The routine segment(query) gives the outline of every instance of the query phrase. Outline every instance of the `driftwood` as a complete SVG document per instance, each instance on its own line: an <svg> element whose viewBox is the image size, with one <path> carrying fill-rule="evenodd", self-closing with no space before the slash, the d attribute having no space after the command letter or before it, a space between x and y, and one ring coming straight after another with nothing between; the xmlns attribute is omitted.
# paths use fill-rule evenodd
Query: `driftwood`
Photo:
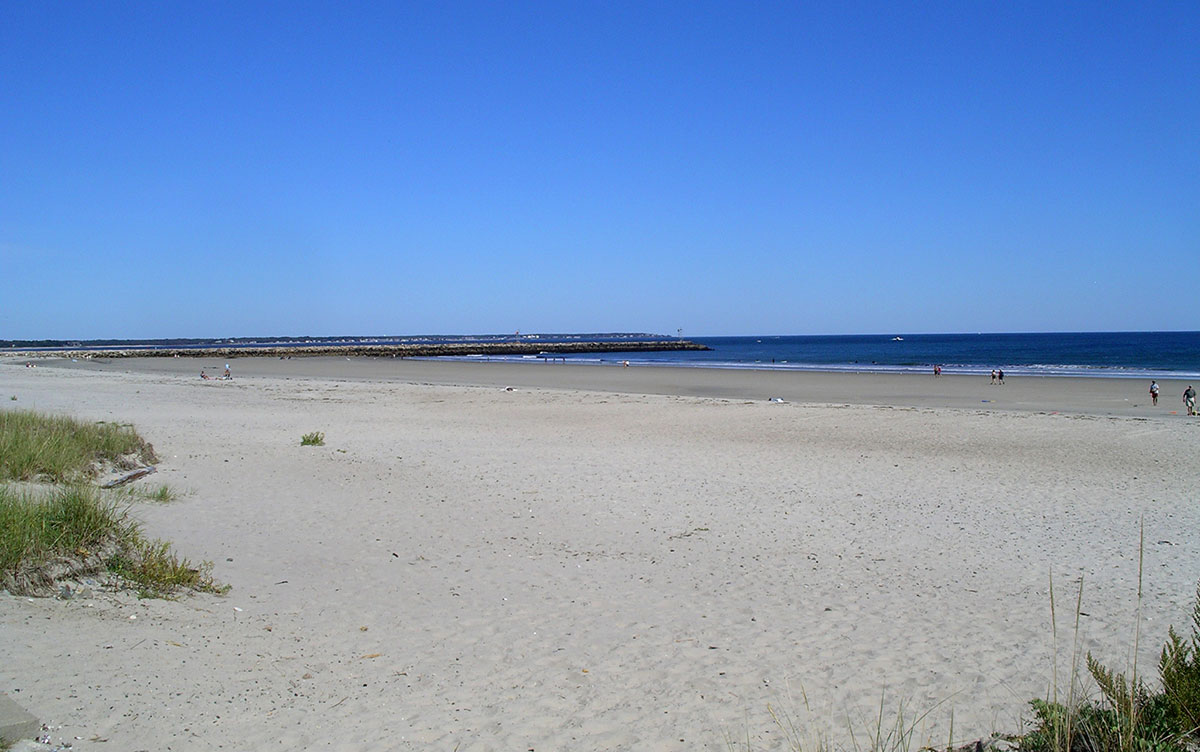
<svg viewBox="0 0 1200 752"><path fill-rule="evenodd" d="M101 488L108 489L120 486L150 474L156 472L156 466L146 466L135 470L102 485Z"/></svg>

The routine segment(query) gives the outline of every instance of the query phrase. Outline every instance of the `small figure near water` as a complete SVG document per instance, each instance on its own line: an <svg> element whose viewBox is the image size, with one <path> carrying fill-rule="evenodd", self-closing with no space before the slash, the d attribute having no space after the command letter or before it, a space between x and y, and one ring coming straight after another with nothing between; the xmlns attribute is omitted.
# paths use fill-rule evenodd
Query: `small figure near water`
<svg viewBox="0 0 1200 752"><path fill-rule="evenodd" d="M1183 394L1183 401L1187 409L1187 415L1194 416L1196 413L1195 404L1196 406L1196 393L1192 386L1189 384Z"/></svg>
<svg viewBox="0 0 1200 752"><path fill-rule="evenodd" d="M1152 380L1149 390L1153 406L1157 405L1160 389L1156 382L1157 381Z"/></svg>
<svg viewBox="0 0 1200 752"><path fill-rule="evenodd" d="M232 378L229 366L227 363L222 378L227 380Z"/></svg>
<svg viewBox="0 0 1200 752"><path fill-rule="evenodd" d="M1002 369L997 370L998 380L998 384L1003 386L1004 382L1004 373Z"/></svg>
<svg viewBox="0 0 1200 752"><path fill-rule="evenodd" d="M211 377L207 375L207 374L203 368L200 374L200 378L204 380L208 380L212 378Z"/></svg>
<svg viewBox="0 0 1200 752"><path fill-rule="evenodd" d="M991 372L991 380L990 384L994 386L997 382L997 372L994 368Z"/></svg>
<svg viewBox="0 0 1200 752"><path fill-rule="evenodd" d="M936 378L940 377L942 370L940 365L935 365L933 371L934 369L934 374L935 378Z"/></svg>

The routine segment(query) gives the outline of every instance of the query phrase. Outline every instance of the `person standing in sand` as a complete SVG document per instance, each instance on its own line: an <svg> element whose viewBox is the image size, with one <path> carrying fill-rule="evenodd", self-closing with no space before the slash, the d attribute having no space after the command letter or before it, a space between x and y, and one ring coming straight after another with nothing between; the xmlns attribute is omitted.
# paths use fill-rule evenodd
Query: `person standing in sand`
<svg viewBox="0 0 1200 752"><path fill-rule="evenodd" d="M1183 401L1187 409L1187 415L1191 416L1195 415L1196 392L1190 384L1183 393Z"/></svg>
<svg viewBox="0 0 1200 752"><path fill-rule="evenodd" d="M998 384L1003 386L1004 382L1004 373L1002 369L997 371L998 377Z"/></svg>
<svg viewBox="0 0 1200 752"><path fill-rule="evenodd" d="M995 369L994 368L991 372L991 384L994 385L997 383L997 373Z"/></svg>
<svg viewBox="0 0 1200 752"><path fill-rule="evenodd" d="M1157 405L1158 398L1160 389L1156 382L1153 379L1149 388L1149 393L1151 397L1153 406Z"/></svg>

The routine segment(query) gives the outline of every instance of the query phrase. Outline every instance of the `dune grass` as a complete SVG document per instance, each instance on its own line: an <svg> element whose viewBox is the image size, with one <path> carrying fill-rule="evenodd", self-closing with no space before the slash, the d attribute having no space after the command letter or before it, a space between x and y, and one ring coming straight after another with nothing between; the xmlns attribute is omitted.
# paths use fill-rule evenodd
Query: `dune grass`
<svg viewBox="0 0 1200 752"><path fill-rule="evenodd" d="M129 497L139 500L161 503L168 503L176 500L180 495L168 485L164 484L159 485L151 488L143 488L139 486L133 486L127 493Z"/></svg>
<svg viewBox="0 0 1200 752"><path fill-rule="evenodd" d="M300 444L303 446L324 446L324 436L323 432L311 432L302 436Z"/></svg>
<svg viewBox="0 0 1200 752"><path fill-rule="evenodd" d="M782 736L783 749L792 752L911 752L930 748L918 743L918 729L927 716L942 703L921 713L915 712L903 699L891 704L882 693L877 711L857 724L848 715L845 721L845 731L849 739L849 744L835 744L829 722L817 719L809 704L807 695L801 687L801 703L794 712L784 707L768 706L767 710ZM744 741L734 739L727 735L725 741L728 751L735 752L741 749L751 752L755 748L749 738Z"/></svg>
<svg viewBox="0 0 1200 752"><path fill-rule="evenodd" d="M211 577L212 563L207 561L196 564L173 553L168 542L143 538L139 529L135 528L130 532L128 545L124 546L106 562L109 571L136 585L142 597L168 597L182 590L223 594L230 589L228 585L220 585Z"/></svg>
<svg viewBox="0 0 1200 752"><path fill-rule="evenodd" d="M1105 666L1088 652L1085 663L1088 672L1099 691L1099 696L1084 696L1079 691L1077 659L1078 651L1078 615L1082 601L1083 584L1081 579L1076 603L1076 632L1070 686L1064 698L1058 698L1056 666L1054 694L1049 698L1030 701L1034 716L1032 730L1020 738L1019 749L1032 752L1193 752L1200 748L1200 583L1197 588L1191 616L1191 636L1184 640L1171 626L1157 665L1159 682L1157 687L1148 686L1138 672L1137 656L1140 645L1144 536L1139 545L1138 604L1131 649L1132 662L1127 675ZM1053 584L1051 580L1051 600L1053 612Z"/></svg>
<svg viewBox="0 0 1200 752"><path fill-rule="evenodd" d="M1000 749L1014 749L1023 752L1200 752L1200 582L1192 605L1190 635L1183 637L1171 626L1157 663L1158 683L1151 687L1139 672L1137 661L1142 624L1144 532L1139 544L1137 609L1130 649L1133 658L1127 674L1105 666L1090 653L1080 656L1080 618L1084 591L1081 577L1074 602L1074 633L1066 691L1059 693L1058 634L1055 583L1050 579L1051 628L1054 651L1050 668L1054 679L1047 697L1029 702L1034 714L1026 731L1015 734L995 734L989 739L963 744L954 740L953 713L946 752L973 752L1002 742ZM934 708L916 715L902 702L890 711L881 698L877 716L859 731L847 720L850 745L833 744L827 726L814 722L805 696L797 714L768 705L768 711L783 736L783 748L791 752L910 752L935 748L918 744L914 730ZM754 749L748 736L743 742L726 735L725 743L730 752ZM1090 683L1096 689L1085 691Z"/></svg>
<svg viewBox="0 0 1200 752"><path fill-rule="evenodd" d="M107 423L91 423L26 411L0 411L0 587L16 594L42 594L52 589L54 581L106 570L119 576L125 585L136 588L141 595L166 597L182 589L220 593L227 590L213 581L209 561L196 565L173 554L167 542L146 538L137 522L127 512L131 498L168 502L177 496L166 484L150 490L104 491L87 482L105 467L123 469L156 461L153 450L130 426ZM43 484L28 486L32 480Z"/></svg>
<svg viewBox="0 0 1200 752"><path fill-rule="evenodd" d="M156 461L152 447L129 426L107 423L89 423L62 416L53 416L25 410L0 411L0 480L41 481L72 483L94 477L100 467L106 465L125 469L141 464L150 464Z"/></svg>
<svg viewBox="0 0 1200 752"><path fill-rule="evenodd" d="M197 565L172 553L166 542L146 538L138 525L114 496L85 485L20 490L0 484L0 586L18 594L34 594L45 591L57 578L79 576L101 570L118 574L145 596L165 597L184 589L219 593L227 590L212 579L210 561Z"/></svg>
<svg viewBox="0 0 1200 752"><path fill-rule="evenodd" d="M97 489L80 485L51 489L46 492L22 490L0 485L0 571L10 572L60 557L86 555L117 541L128 524L126 514L114 504L105 501Z"/></svg>

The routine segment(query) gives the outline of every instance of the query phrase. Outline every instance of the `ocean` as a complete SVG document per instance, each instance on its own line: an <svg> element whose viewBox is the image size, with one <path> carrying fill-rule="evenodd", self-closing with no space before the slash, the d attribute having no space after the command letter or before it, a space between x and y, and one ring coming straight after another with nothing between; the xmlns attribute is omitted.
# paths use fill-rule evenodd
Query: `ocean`
<svg viewBox="0 0 1200 752"><path fill-rule="evenodd" d="M1200 378L1200 332L1091 332L1087 333L1009 333L845 335L686 337L713 349L706 351L686 351L570 354L562 356L568 362L608 364L627 361L632 365L847 372L926 372L941 364L944 373L987 374L994 368L1016 376L1072 376L1126 378ZM530 356L489 357L493 360L523 360ZM546 352L553 353L553 345L548 343Z"/></svg>
<svg viewBox="0 0 1200 752"><path fill-rule="evenodd" d="M541 356L501 355L451 357L457 360L525 361L549 355L574 363L649 365L659 366L839 372L927 372L939 364L946 374L985 374L997 368L1012 376L1076 376L1110 378L1200 379L1200 332L1173 332L1000 333L750 336L685 338L712 348L707 351L623 352L556 354L555 343L585 341L611 342L617 348L622 340L674 339L663 335L625 333L304 337L167 340L14 343L0 341L0 351L19 344L35 350L98 349L116 346L129 349L196 348L231 346L265 350L282 345L329 345L455 343L537 342L545 351Z"/></svg>

